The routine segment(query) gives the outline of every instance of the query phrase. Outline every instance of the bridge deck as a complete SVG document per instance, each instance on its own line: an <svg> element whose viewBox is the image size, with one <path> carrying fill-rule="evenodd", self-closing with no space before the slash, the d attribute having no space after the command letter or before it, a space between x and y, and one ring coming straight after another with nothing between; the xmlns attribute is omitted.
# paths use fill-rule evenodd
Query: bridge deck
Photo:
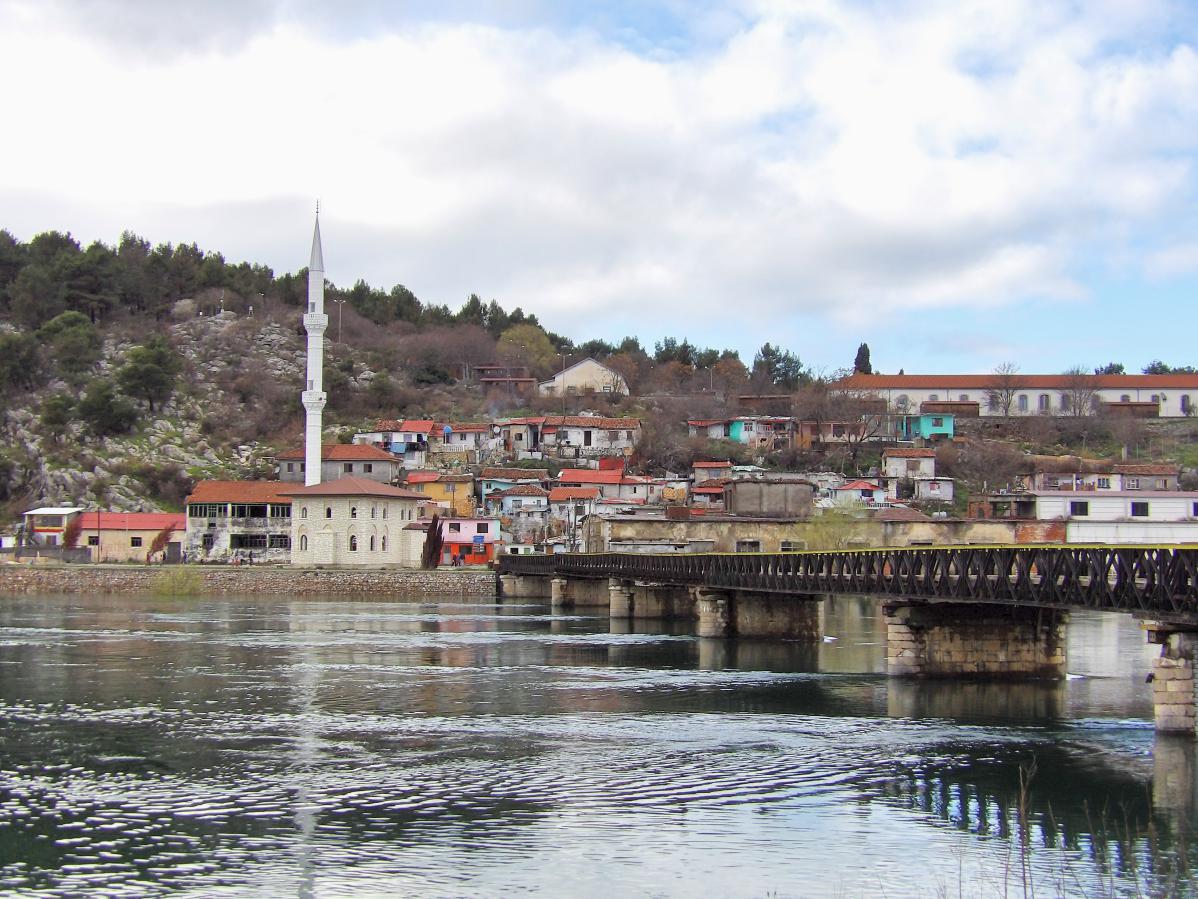
<svg viewBox="0 0 1198 899"><path fill-rule="evenodd" d="M787 594L869 594L910 600L976 602L1126 612L1173 622L1198 624L1198 546L1092 545L968 545L962 546L882 548L781 553L736 553L650 554L611 553L500 557L499 573L550 577L589 578L618 578L658 583Z"/></svg>

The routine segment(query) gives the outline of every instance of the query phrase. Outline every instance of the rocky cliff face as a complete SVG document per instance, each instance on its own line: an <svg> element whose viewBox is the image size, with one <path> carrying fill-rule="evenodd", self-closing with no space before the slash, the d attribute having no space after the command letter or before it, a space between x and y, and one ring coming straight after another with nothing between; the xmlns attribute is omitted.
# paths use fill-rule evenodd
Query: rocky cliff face
<svg viewBox="0 0 1198 899"><path fill-rule="evenodd" d="M183 358L183 369L172 397L151 415L147 413L131 434L98 439L76 420L56 440L40 425L38 411L47 395L78 392L62 380L52 381L24 398L0 420L0 437L13 464L14 495L34 505L67 503L119 511L160 511L177 504L194 479L250 477L267 473L274 448L259 442L264 413L284 421L290 403L296 403L303 378L304 348L302 336L275 321L260 321L226 312L215 316L189 318L170 327L170 340ZM106 340L97 373L110 376L120 366L133 343Z"/></svg>

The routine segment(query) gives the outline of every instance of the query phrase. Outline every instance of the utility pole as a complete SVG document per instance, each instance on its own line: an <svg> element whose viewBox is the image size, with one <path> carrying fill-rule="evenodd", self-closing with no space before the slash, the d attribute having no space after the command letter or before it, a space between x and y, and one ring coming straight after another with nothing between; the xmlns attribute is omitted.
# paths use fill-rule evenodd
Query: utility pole
<svg viewBox="0 0 1198 899"><path fill-rule="evenodd" d="M338 305L338 343L342 342L342 308L345 302L345 298L335 298L335 301Z"/></svg>

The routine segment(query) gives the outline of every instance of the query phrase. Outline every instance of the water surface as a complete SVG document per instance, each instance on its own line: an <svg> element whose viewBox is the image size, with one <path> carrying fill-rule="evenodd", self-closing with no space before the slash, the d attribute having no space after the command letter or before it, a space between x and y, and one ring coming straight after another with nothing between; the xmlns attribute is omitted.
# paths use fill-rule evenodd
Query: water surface
<svg viewBox="0 0 1198 899"><path fill-rule="evenodd" d="M1039 684L905 683L884 678L884 631L872 600L842 599L828 605L825 642L699 640L690 625L617 626L605 617L555 617L537 603L292 601L277 598L171 599L75 597L0 598L0 890L26 895L505 896L999 896L1188 895L1188 834L1195 820L1193 742L1154 739L1144 639L1130 618L1078 615L1069 626L1070 680Z"/></svg>

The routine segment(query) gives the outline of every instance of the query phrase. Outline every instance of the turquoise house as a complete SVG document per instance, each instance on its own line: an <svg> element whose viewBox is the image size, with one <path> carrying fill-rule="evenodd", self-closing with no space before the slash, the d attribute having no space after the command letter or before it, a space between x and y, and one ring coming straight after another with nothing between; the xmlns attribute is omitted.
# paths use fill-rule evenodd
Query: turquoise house
<svg viewBox="0 0 1198 899"><path fill-rule="evenodd" d="M954 415L942 413L925 413L900 416L897 423L896 436L903 440L913 440L920 439L931 441L942 439L951 439L954 435Z"/></svg>

